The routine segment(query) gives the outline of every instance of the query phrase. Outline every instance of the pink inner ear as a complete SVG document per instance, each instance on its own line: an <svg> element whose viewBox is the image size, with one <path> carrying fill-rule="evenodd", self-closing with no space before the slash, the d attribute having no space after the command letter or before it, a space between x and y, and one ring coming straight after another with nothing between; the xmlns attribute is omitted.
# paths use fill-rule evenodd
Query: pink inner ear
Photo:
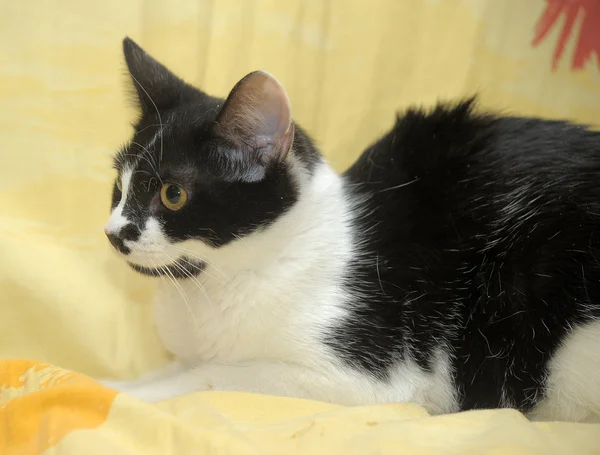
<svg viewBox="0 0 600 455"><path fill-rule="evenodd" d="M263 149L273 159L284 159L291 146L294 130L291 115L290 102L282 85L272 76L266 72L256 71L246 76L234 87L217 119L218 131L223 134L237 146L241 148L248 144Z"/></svg>

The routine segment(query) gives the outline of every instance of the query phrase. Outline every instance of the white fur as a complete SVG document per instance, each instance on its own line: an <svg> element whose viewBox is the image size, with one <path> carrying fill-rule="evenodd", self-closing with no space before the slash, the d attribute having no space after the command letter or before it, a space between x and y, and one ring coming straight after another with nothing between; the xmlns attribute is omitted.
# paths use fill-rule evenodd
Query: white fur
<svg viewBox="0 0 600 455"><path fill-rule="evenodd" d="M201 390L235 390L314 399L350 405L408 401L421 404L432 413L452 412L458 409L449 356L446 350L439 350L431 373L425 372L412 360L399 361L387 380L379 380L351 369L320 341L330 328L348 317L349 296L341 284L341 278L349 261L357 256L360 239L355 238L350 226L355 209L345 194L341 178L325 164L321 164L311 180L298 171L301 194L296 205L272 225L216 250L199 241L188 241L175 245L170 245L157 220L149 219L138 241L126 243L133 251L126 259L142 266L167 265L183 255L206 262L207 267L198 278L179 280L164 276L155 297L155 318L158 330L166 348L176 356L177 363L158 373L134 382L108 384L147 401L156 401ZM533 412L532 417L542 419L580 420L595 413L600 415L600 321L574 329L550 363L547 396ZM123 200L111 216L113 225L119 225ZM127 197L128 174L123 172L123 199Z"/></svg>
<svg viewBox="0 0 600 455"><path fill-rule="evenodd" d="M532 417L541 420L566 420L570 421L597 420L600 416L600 321L594 321L575 328L566 339L550 362L546 398L532 411Z"/></svg>
<svg viewBox="0 0 600 455"><path fill-rule="evenodd" d="M247 391L308 398L347 404L363 404L397 401L419 402L433 412L449 412L456 409L448 356L440 350L433 373L426 373L412 361L399 362L391 374L391 380L378 380L349 368L322 343L324 335L348 315L346 308L350 297L341 284L346 265L357 253L351 226L353 210L344 192L342 180L328 165L321 164L311 179L297 169L301 193L295 206L270 226L215 250L200 241L188 241L171 246L159 232L159 223L148 222L138 242L127 242L133 253L126 259L143 266L163 264L166 257L173 260L183 255L204 261L208 266L197 279L173 280L167 277L158 288L155 300L155 318L159 333L166 347L184 367L171 368L160 376L117 387L150 402L200 390L214 389Z"/></svg>
<svg viewBox="0 0 600 455"><path fill-rule="evenodd" d="M105 232L108 234L116 234L126 225L130 222L123 215L123 209L126 203L129 192L130 183L133 172L133 168L127 167L121 172L121 182L122 194L121 199L118 204L112 212L105 227Z"/></svg>
<svg viewBox="0 0 600 455"><path fill-rule="evenodd" d="M129 248L132 252L125 257L130 262L147 267L157 267L171 264L180 254L169 255L169 249L164 247L169 245L169 241L163 232L159 221L154 217L149 217L146 221L140 236L136 241L126 240L124 242L125 246Z"/></svg>

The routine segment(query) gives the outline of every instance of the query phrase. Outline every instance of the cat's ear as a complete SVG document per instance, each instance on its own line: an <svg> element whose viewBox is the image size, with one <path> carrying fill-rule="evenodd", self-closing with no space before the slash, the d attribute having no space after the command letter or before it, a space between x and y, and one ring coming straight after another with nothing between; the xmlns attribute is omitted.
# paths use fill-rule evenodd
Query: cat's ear
<svg viewBox="0 0 600 455"><path fill-rule="evenodd" d="M142 111L146 112L150 112L167 108L175 104L180 101L183 90L187 84L147 53L138 45L128 37L123 40L123 49L124 55L131 79L137 95L137 100Z"/></svg>
<svg viewBox="0 0 600 455"><path fill-rule="evenodd" d="M227 152L244 179L250 181L256 181L263 178L267 168L275 162L282 162L290 151L294 136L294 126L291 115L290 102L282 85L271 75L261 70L249 74L239 81L230 93L216 120L217 133L233 146Z"/></svg>

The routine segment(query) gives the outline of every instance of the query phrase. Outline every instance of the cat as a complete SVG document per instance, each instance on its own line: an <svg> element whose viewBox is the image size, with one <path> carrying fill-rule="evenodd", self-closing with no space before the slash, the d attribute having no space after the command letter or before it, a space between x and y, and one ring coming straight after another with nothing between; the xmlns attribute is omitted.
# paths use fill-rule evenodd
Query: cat
<svg viewBox="0 0 600 455"><path fill-rule="evenodd" d="M117 252L136 272L160 278L154 304L157 331L175 363L160 371L134 381L107 384L149 402L203 390L232 390L311 399L348 405L402 402L417 403L433 414L491 408L516 408L533 419L585 420L600 414L600 134L568 122L478 113L474 99L403 112L389 132L372 144L342 176L329 166L304 130L292 120L289 100L282 85L268 73L256 70L237 83L225 100L211 96L183 81L127 37L122 46L141 114L132 139L117 155L111 214L104 231Z"/></svg>

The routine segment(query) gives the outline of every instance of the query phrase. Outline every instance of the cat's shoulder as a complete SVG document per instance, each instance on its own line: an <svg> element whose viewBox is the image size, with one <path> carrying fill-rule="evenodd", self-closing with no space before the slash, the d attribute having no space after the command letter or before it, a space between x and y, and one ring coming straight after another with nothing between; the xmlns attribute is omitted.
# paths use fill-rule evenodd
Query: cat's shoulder
<svg viewBox="0 0 600 455"><path fill-rule="evenodd" d="M382 175L397 176L399 172L419 173L425 169L429 170L443 165L448 158L465 155L475 148L485 147L490 141L497 117L490 114L478 113L476 109L476 98L472 97L455 102L440 102L431 108L411 107L397 113L395 122L389 130L366 149L346 174L352 179L363 180L369 176L380 180Z"/></svg>
<svg viewBox="0 0 600 455"><path fill-rule="evenodd" d="M477 102L477 96L451 102L439 102L432 107L410 107L398 113L391 129L368 147L349 171L349 175L367 173L371 174L379 168L388 172L410 169L416 172L447 166L468 164L477 166L478 161L486 165L504 157L520 161L524 159L529 163L540 160L544 161L551 157L553 161L567 159L575 153L580 157L595 153L600 147L600 134L586 126L567 121L513 115L484 108Z"/></svg>
<svg viewBox="0 0 600 455"><path fill-rule="evenodd" d="M430 108L410 107L398 113L395 124L385 136L391 136L395 143L402 142L403 148L436 145L459 145L464 147L477 144L483 141L502 143L517 140L522 145L544 142L546 146L553 140L561 139L558 145L570 145L587 140L600 141L600 134L586 125L567 120L517 115L509 109L495 110L482 106L475 95L467 98L452 102L441 101Z"/></svg>

